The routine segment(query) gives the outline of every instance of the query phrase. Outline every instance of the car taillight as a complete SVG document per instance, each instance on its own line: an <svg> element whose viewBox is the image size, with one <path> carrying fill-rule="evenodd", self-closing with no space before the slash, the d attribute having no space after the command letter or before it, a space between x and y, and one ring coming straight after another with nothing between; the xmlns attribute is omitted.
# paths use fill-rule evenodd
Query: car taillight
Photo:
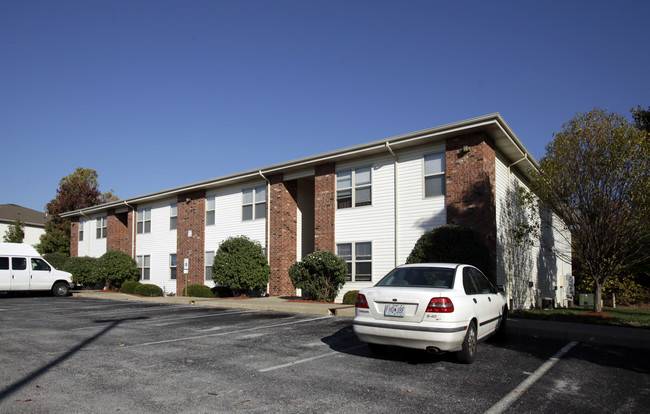
<svg viewBox="0 0 650 414"><path fill-rule="evenodd" d="M426 310L426 312L445 313L450 313L454 311L454 306L450 298L444 297L439 297L437 298L432 298L430 301Z"/></svg>
<svg viewBox="0 0 650 414"><path fill-rule="evenodd" d="M366 299L365 295L361 294L357 294L355 302L355 307L358 308L369 308L368 303Z"/></svg>

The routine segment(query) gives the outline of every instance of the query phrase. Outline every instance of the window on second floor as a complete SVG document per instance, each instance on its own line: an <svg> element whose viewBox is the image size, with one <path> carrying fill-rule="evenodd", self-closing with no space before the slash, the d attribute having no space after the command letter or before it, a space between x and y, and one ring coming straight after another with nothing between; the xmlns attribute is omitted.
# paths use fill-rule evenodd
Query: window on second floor
<svg viewBox="0 0 650 414"><path fill-rule="evenodd" d="M206 199L206 213L205 222L206 226L210 226L215 224L216 202L215 198L217 197L213 196Z"/></svg>
<svg viewBox="0 0 650 414"><path fill-rule="evenodd" d="M147 233L151 233L151 208L146 209L138 210L137 215L137 234Z"/></svg>
<svg viewBox="0 0 650 414"><path fill-rule="evenodd" d="M425 197L432 197L441 195L445 195L445 153L437 153L424 156L424 177Z"/></svg>
<svg viewBox="0 0 650 414"><path fill-rule="evenodd" d="M177 205L178 204L174 203L170 205L170 230L176 230L177 228Z"/></svg>
<svg viewBox="0 0 650 414"><path fill-rule="evenodd" d="M96 220L96 237L97 239L106 238L107 236L107 217L101 217Z"/></svg>
<svg viewBox="0 0 650 414"><path fill-rule="evenodd" d="M341 171L337 173L337 209L365 206L372 204L372 176L370 167L365 167L352 170Z"/></svg>
<svg viewBox="0 0 650 414"><path fill-rule="evenodd" d="M242 207L242 220L246 221L251 220L264 219L266 215L266 186L260 186L253 188L243 190L242 194L243 198Z"/></svg>

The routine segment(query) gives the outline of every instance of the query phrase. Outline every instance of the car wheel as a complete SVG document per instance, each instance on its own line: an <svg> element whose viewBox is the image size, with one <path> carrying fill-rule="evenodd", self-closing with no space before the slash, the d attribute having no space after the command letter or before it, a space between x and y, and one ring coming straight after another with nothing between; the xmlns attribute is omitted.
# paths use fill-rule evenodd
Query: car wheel
<svg viewBox="0 0 650 414"><path fill-rule="evenodd" d="M466 335L464 340L462 344L462 350L457 353L457 358L461 363L470 364L474 361L476 355L477 347L477 331L476 324L473 320L468 326Z"/></svg>
<svg viewBox="0 0 650 414"><path fill-rule="evenodd" d="M66 283L62 282L58 282L53 286L52 291L53 294L58 297L63 297L68 295L69 293L69 285Z"/></svg>
<svg viewBox="0 0 650 414"><path fill-rule="evenodd" d="M381 355L386 353L388 348L388 346L387 345L371 343L368 343L368 346L371 351L375 354Z"/></svg>

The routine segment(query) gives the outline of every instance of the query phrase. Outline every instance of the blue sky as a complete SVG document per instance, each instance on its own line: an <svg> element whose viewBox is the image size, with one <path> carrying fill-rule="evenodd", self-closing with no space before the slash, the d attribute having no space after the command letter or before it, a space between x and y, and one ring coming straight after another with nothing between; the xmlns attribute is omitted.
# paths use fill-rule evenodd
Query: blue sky
<svg viewBox="0 0 650 414"><path fill-rule="evenodd" d="M0 204L12 203L39 210L55 196L59 180L79 167L97 169L101 191L113 190L122 199L484 115L499 112L535 158L540 160L553 134L578 113L598 107L629 116L629 109L635 105L650 106L650 95L647 17L650 13L650 1L382 1L378 0L278 1L142 1L55 1L1 0L0 5L0 186Z"/></svg>

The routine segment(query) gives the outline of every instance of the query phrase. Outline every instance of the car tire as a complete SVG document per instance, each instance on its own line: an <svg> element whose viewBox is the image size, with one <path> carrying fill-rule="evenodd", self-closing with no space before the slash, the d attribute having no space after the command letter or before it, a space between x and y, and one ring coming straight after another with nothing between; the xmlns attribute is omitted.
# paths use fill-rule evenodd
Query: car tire
<svg viewBox="0 0 650 414"><path fill-rule="evenodd" d="M459 362L466 364L470 364L474 362L477 350L477 331L476 324L473 320L468 326L466 335L463 341L462 345L462 349L457 354L457 358Z"/></svg>
<svg viewBox="0 0 650 414"><path fill-rule="evenodd" d="M68 295L70 290L68 284L63 282L58 282L53 286L52 291L53 295L59 297L63 297Z"/></svg>
<svg viewBox="0 0 650 414"><path fill-rule="evenodd" d="M387 345L371 343L367 344L369 348L374 354L381 355L385 354L387 351L388 347Z"/></svg>

